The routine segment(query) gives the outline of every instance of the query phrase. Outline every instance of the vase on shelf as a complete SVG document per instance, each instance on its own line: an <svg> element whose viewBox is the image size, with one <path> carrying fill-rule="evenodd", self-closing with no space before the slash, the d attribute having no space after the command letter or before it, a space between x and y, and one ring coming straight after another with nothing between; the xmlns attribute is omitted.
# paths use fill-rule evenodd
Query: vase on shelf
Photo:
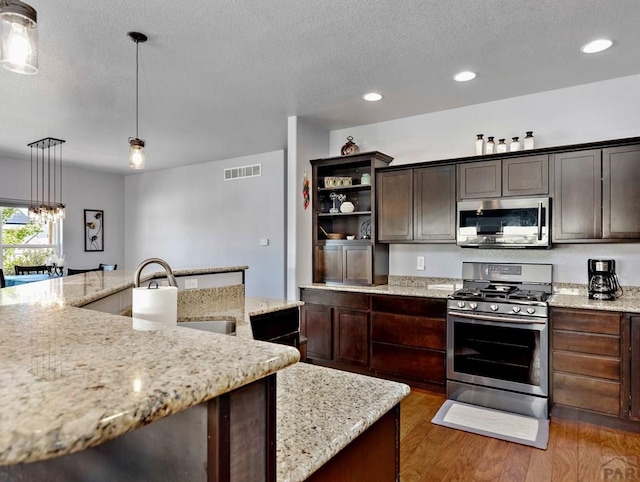
<svg viewBox="0 0 640 482"><path fill-rule="evenodd" d="M514 137L513 136L512 141L510 144L510 152L520 151L521 149L521 145L519 141L519 137Z"/></svg>
<svg viewBox="0 0 640 482"><path fill-rule="evenodd" d="M476 151L476 155L482 155L484 152L484 146L485 142L483 136L483 134L477 134L477 138L475 144Z"/></svg>
<svg viewBox="0 0 640 482"><path fill-rule="evenodd" d="M493 136L489 136L485 148L485 154L491 154L495 153L495 145L494 138Z"/></svg>
<svg viewBox="0 0 640 482"><path fill-rule="evenodd" d="M499 141L496 147L496 152L499 153L507 152L507 146L505 142L505 141L504 137L503 139L499 139Z"/></svg>
<svg viewBox="0 0 640 482"><path fill-rule="evenodd" d="M523 141L525 150L529 150L534 149L534 140L533 131L527 131L525 137Z"/></svg>

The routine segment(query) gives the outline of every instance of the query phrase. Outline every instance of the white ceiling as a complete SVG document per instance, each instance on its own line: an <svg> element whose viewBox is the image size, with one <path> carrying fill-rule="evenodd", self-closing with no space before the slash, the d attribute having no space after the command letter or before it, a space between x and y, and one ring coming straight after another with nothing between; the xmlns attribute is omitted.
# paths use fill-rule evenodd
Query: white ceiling
<svg viewBox="0 0 640 482"><path fill-rule="evenodd" d="M67 1L26 0L38 11L40 71L34 76L22 76L0 69L0 158L29 159L28 143L47 136L65 138L64 162L128 174L128 138L135 135L135 45L125 34L133 30L148 34L149 42L140 45L140 137L147 141L147 171L236 157L286 148L287 116L306 117L329 129L343 128L640 73L640 0L322 0L313 2L300 0L186 0L175 2L155 0ZM607 51L589 56L578 51L581 45L597 37L609 37L616 43ZM477 80L465 83L452 82L453 73L468 69L478 72ZM373 89L386 95L380 103L364 103L360 95Z"/></svg>

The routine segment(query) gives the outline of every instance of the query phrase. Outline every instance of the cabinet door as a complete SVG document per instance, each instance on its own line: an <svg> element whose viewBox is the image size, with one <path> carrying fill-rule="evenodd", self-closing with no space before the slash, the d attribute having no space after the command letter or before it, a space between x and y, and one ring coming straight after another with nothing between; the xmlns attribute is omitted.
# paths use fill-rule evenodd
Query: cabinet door
<svg viewBox="0 0 640 482"><path fill-rule="evenodd" d="M315 358L327 360L332 360L332 348L333 330L332 319L333 311L332 307L307 304L302 307L301 318L301 334L307 337L307 357L311 359Z"/></svg>
<svg viewBox="0 0 640 482"><path fill-rule="evenodd" d="M412 181L413 175L410 169L402 171L392 172L382 172L377 175L377 201L378 223L378 241L404 241L413 239L413 210Z"/></svg>
<svg viewBox="0 0 640 482"><path fill-rule="evenodd" d="M339 283L343 281L343 270L342 249L342 245L327 245L315 247L316 254L315 258L314 277L313 281L318 283L333 282Z"/></svg>
<svg viewBox="0 0 640 482"><path fill-rule="evenodd" d="M603 149L603 187L602 212L603 238L610 239L640 239L640 177L640 145Z"/></svg>
<svg viewBox="0 0 640 482"><path fill-rule="evenodd" d="M629 390L631 391L630 396L630 417L637 420L640 419L640 316L629 316L630 337L629 338L631 347L630 354L630 367L629 371L630 383Z"/></svg>
<svg viewBox="0 0 640 482"><path fill-rule="evenodd" d="M600 239L602 234L601 202L602 198L601 183L601 150L586 150L553 155L554 170L553 222L552 240L557 242Z"/></svg>
<svg viewBox="0 0 640 482"><path fill-rule="evenodd" d="M549 162L548 155L541 155L523 158L505 159L502 162L502 196L544 195L549 193L549 173L548 168Z"/></svg>
<svg viewBox="0 0 640 482"><path fill-rule="evenodd" d="M462 164L458 165L458 191L459 199L472 199L500 197L502 188L501 178L502 174L501 167L501 160L494 160L492 161L485 161Z"/></svg>
<svg viewBox="0 0 640 482"><path fill-rule="evenodd" d="M373 280L372 261L372 246L350 246L346 245L342 247L342 281L348 284L371 284Z"/></svg>
<svg viewBox="0 0 640 482"><path fill-rule="evenodd" d="M362 366L368 366L369 314L365 311L354 310L336 309L334 313L334 352L336 361Z"/></svg>
<svg viewBox="0 0 640 482"><path fill-rule="evenodd" d="M415 209L414 222L414 239L437 242L455 242L456 212L455 181L455 165L433 167L414 170L414 205Z"/></svg>

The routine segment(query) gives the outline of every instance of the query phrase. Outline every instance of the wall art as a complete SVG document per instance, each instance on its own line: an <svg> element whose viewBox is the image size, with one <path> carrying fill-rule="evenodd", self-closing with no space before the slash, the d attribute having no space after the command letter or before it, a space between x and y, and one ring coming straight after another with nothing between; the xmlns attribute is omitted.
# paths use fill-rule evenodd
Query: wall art
<svg viewBox="0 0 640 482"><path fill-rule="evenodd" d="M84 250L87 252L97 252L104 251L104 234L103 227L104 219L104 214L102 210L96 210L84 209L84 221L85 233Z"/></svg>

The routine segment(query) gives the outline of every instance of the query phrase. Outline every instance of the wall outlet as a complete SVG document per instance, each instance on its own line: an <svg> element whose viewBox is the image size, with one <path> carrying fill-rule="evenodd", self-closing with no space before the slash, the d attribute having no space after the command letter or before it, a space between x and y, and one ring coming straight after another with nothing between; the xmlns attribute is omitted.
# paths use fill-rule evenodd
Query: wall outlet
<svg viewBox="0 0 640 482"><path fill-rule="evenodd" d="M197 289L198 287L198 280L196 279L186 279L185 282L185 289Z"/></svg>
<svg viewBox="0 0 640 482"><path fill-rule="evenodd" d="M425 257L423 256L418 256L417 259L416 269L419 270L425 270Z"/></svg>
<svg viewBox="0 0 640 482"><path fill-rule="evenodd" d="M260 240L260 246L268 246L269 244L269 239L263 239L265 238L261 239Z"/></svg>

